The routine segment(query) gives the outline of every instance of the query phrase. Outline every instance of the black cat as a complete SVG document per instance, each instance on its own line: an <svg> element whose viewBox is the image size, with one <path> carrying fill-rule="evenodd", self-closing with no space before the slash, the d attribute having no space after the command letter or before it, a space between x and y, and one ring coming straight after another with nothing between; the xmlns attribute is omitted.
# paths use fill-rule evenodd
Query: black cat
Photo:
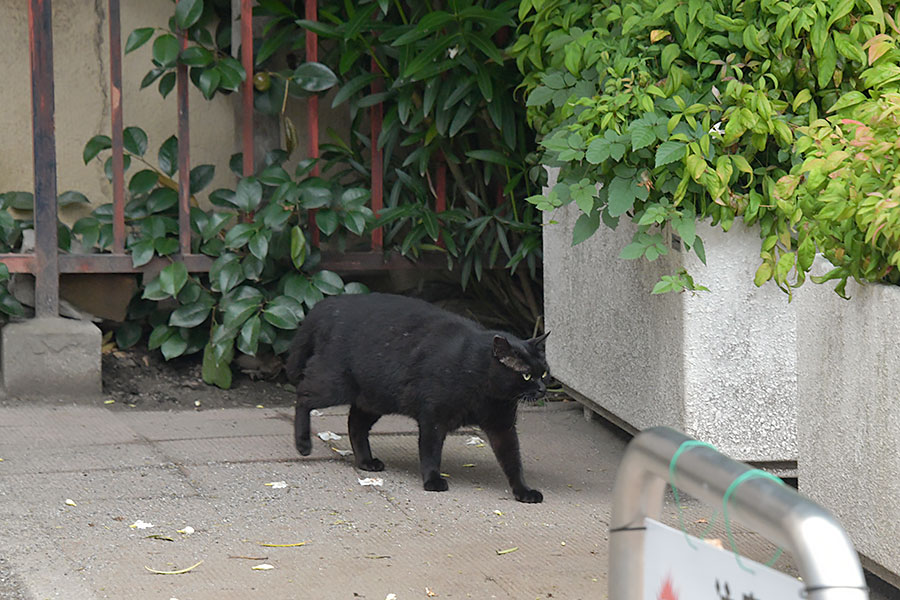
<svg viewBox="0 0 900 600"><path fill-rule="evenodd" d="M547 369L544 354L545 335L526 341L501 332L486 330L472 321L416 299L387 294L333 296L317 304L306 317L292 343L287 363L288 378L296 383L295 444L303 456L311 453L310 418L311 409L350 403L348 429L357 467L369 471L382 471L385 465L372 455L369 440L370 427L384 414L403 414L418 422L420 467L426 491L445 491L449 487L440 470L442 449L446 434L464 425L477 425L484 431L518 501L538 504L543 498L540 491L529 488L524 481L517 432L515 427L518 401L538 398L546 392Z"/></svg>

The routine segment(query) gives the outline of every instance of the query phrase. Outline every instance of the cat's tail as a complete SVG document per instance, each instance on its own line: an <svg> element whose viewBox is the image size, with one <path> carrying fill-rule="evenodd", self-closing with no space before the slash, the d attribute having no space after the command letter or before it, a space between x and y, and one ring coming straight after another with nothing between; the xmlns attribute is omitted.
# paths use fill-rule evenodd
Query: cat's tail
<svg viewBox="0 0 900 600"><path fill-rule="evenodd" d="M285 366L286 374L289 381L294 384L298 383L302 377L307 362L314 352L314 322L307 318L297 331L292 341Z"/></svg>

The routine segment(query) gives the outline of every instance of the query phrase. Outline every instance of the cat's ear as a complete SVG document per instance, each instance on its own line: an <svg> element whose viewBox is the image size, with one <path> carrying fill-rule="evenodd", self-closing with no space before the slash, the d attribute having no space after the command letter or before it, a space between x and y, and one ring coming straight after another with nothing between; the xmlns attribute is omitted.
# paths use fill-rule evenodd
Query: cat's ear
<svg viewBox="0 0 900 600"><path fill-rule="evenodd" d="M525 373L529 371L529 366L514 350L505 337L496 334L493 339L493 356L503 365L519 373Z"/></svg>
<svg viewBox="0 0 900 600"><path fill-rule="evenodd" d="M550 333L549 330L543 334L537 337L527 340L528 344L537 349L543 349L546 340Z"/></svg>

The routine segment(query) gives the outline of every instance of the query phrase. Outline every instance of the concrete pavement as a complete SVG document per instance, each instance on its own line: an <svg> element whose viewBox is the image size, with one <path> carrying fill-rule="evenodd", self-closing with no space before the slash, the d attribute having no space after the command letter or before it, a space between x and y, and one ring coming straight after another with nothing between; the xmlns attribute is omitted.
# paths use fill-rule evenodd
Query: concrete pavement
<svg viewBox="0 0 900 600"><path fill-rule="evenodd" d="M290 408L234 408L179 412L111 411L99 400L77 404L15 403L0 406L0 595L15 600L127 598L192 600L242 598L372 599L449 598L539 598L590 599L606 597L607 531L615 471L627 441L621 433L598 421L587 422L578 404L558 403L522 410L520 430L527 481L545 494L541 505L515 503L489 447L467 444L475 430L459 431L445 445L443 469L450 477L448 493L423 492L418 472L414 423L402 418L385 418L374 427L372 451L388 465L383 474L357 472L350 459L333 450L348 450L345 408L330 409L312 421L316 432L334 431L341 439L325 443L316 437L312 456L302 459L293 448ZM775 549L750 532L737 531L739 549L752 558L766 561ZM684 518L689 528L700 528L714 510L686 500ZM669 497L664 521L677 525L679 516ZM192 571L178 575L153 574L147 568L175 572L199 563ZM381 476L383 486L362 486L359 478ZM791 571L788 556L775 565ZM153 527L134 527L140 521Z"/></svg>

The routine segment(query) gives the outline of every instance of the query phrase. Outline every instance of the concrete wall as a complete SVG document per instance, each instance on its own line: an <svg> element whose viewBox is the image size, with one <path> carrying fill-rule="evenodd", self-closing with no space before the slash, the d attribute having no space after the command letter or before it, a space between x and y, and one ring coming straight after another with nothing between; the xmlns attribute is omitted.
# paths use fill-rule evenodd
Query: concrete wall
<svg viewBox="0 0 900 600"><path fill-rule="evenodd" d="M97 205L111 201L111 188L98 161L84 165L81 155L85 142L96 134L110 134L108 21L106 13L107 3L101 0L55 0L53 4L54 56L58 181L59 192L71 189L83 192ZM4 134L0 139L0 191L29 191L33 188L31 129L31 106L28 43L27 2L5 2L0 9L0 53L4 58L4 84L0 88L0 129ZM236 96L218 97L212 102L208 102L191 86L191 156L193 164L211 163L216 165L216 178L209 189L233 184L233 177L228 169L229 155L238 149L234 105ZM151 42L123 58L123 111L125 124L142 127L149 136L148 156L153 164L160 144L177 130L175 92L164 100L153 87L140 92L140 81L151 66ZM133 29L143 26L165 27L172 8L169 2L122 2L122 44ZM78 209L61 213L62 219L71 222L88 211ZM132 166L129 174L139 170Z"/></svg>
<svg viewBox="0 0 900 600"><path fill-rule="evenodd" d="M106 0L53 0L53 10L58 186L60 192L72 189L83 192L97 205L112 201L112 192L100 162L94 160L86 167L81 157L85 142L97 134L110 134L109 67L107 4ZM3 58L0 104L0 191L31 191L33 187L30 78L28 43L27 2L3 2L0 6L0 54ZM231 154L240 151L240 94L218 95L209 102L191 85L190 89L191 159L193 164L215 164L216 177L205 193L220 187L234 187L236 179L227 166ZM123 58L123 110L125 126L137 125L149 135L148 158L155 166L158 147L178 129L174 90L165 100L157 93L156 84L140 91L140 82L150 67L151 41ZM122 2L122 45L135 28L148 26L165 27L174 5L167 0L150 0L138 2ZM329 111L331 101L328 97L319 102L322 109L321 139L326 139L328 127L337 129L346 140L348 136L348 120L344 112ZM301 138L301 145L294 156L294 162L306 154L305 102L292 100L289 112ZM257 116L257 131L265 131L273 141L279 138L278 119ZM70 223L91 210L76 208L61 210L61 218ZM140 168L134 164L126 175L126 187L129 176Z"/></svg>
<svg viewBox="0 0 900 600"><path fill-rule="evenodd" d="M633 430L664 424L711 443L735 459L758 462L797 460L796 427L796 310L774 285L758 289L751 283L758 264L759 240L756 233L738 224L727 234L703 224L697 228L706 245L709 267L703 266L693 254L685 255L676 250L654 262L621 260L617 254L631 239L633 227L625 222L614 232L602 226L594 236L577 246L571 247L572 231L580 210L572 203L545 216L544 239L545 310L547 329L552 332L546 345L553 376ZM683 266L711 293L650 295L650 291L661 275L672 274Z"/></svg>
<svg viewBox="0 0 900 600"><path fill-rule="evenodd" d="M800 491L829 510L839 518L864 559L864 565L896 585L900 585L900 451L900 355L897 351L897 341L900 337L900 287L873 284L861 287L852 282L847 285L850 302L843 300L831 291L833 283L817 286L811 285L800 298L799 371L800 410L799 429L800 455ZM824 264L815 266L823 274Z"/></svg>

